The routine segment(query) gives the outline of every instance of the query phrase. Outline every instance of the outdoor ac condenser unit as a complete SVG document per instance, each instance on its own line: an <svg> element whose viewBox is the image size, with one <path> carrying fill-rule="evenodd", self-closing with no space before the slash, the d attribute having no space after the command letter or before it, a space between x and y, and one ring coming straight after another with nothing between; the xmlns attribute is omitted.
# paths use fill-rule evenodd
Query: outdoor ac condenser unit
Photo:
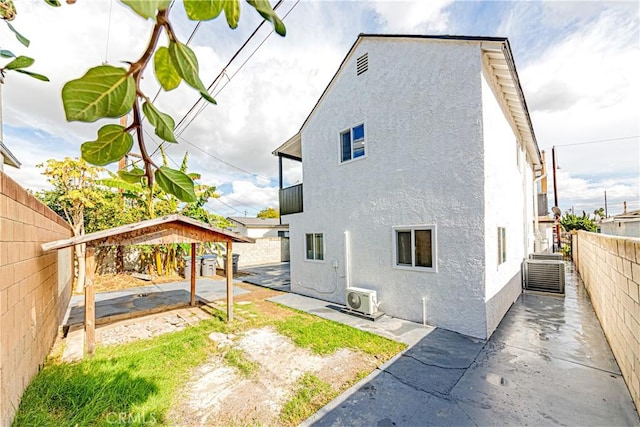
<svg viewBox="0 0 640 427"><path fill-rule="evenodd" d="M565 265L563 261L538 259L529 259L524 261L524 273L525 289L530 290L557 293L564 294L565 282Z"/></svg>
<svg viewBox="0 0 640 427"><path fill-rule="evenodd" d="M371 290L360 288L352 287L346 289L346 304L349 309L352 310L369 315L372 315L377 312L377 295L375 290Z"/></svg>
<svg viewBox="0 0 640 427"><path fill-rule="evenodd" d="M563 255L559 253L548 253L540 252L538 253L531 253L529 256L530 259L549 260L551 260L562 261L563 257Z"/></svg>

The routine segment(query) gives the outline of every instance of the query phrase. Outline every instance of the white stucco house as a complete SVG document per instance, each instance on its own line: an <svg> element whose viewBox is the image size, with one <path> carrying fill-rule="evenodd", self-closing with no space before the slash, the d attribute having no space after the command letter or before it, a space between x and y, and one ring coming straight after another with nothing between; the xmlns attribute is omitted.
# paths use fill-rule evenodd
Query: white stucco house
<svg viewBox="0 0 640 427"><path fill-rule="evenodd" d="M635 211L626 212L603 219L600 224L601 233L614 236L629 237L640 238L640 210L633 210Z"/></svg>
<svg viewBox="0 0 640 427"><path fill-rule="evenodd" d="M521 263L534 248L536 180L541 168L541 158L508 40L494 37L374 35L360 34L298 133L273 152L279 157L281 171L283 159L302 161L303 184L285 188L281 172L280 210L290 228L291 291L345 305L346 288L354 287L376 290L380 310L392 316L426 323L483 339L489 337L521 291Z"/></svg>
<svg viewBox="0 0 640 427"><path fill-rule="evenodd" d="M245 217L230 217L225 218L233 225L233 231L234 231L244 236L250 237L255 239L269 237L289 237L289 227L287 223L282 224L280 218L267 218Z"/></svg>

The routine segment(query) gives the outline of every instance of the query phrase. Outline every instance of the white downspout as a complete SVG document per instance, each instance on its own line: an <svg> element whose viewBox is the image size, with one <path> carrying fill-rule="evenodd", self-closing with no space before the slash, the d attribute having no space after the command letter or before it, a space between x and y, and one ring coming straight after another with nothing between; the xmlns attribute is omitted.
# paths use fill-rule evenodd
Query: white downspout
<svg viewBox="0 0 640 427"><path fill-rule="evenodd" d="M350 273L351 269L350 262L350 235L348 231L344 231L344 259L345 279L345 283L347 289L351 287L351 277Z"/></svg>
<svg viewBox="0 0 640 427"><path fill-rule="evenodd" d="M422 307L423 321L423 325L426 326L427 326L426 321L426 298L424 297L422 297Z"/></svg>

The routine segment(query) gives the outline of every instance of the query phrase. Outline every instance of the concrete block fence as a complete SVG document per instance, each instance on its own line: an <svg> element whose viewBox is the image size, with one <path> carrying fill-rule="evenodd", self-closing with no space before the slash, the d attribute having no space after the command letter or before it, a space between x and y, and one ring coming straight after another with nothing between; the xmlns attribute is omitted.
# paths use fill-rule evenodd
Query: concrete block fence
<svg viewBox="0 0 640 427"><path fill-rule="evenodd" d="M612 236L581 231L573 236L572 257L589 294L594 308L626 382L637 409L640 409L640 253L640 239Z"/></svg>
<svg viewBox="0 0 640 427"><path fill-rule="evenodd" d="M39 369L50 351L71 295L73 276L73 259L71 250L44 253L40 247L41 243L72 237L72 231L65 221L21 187L4 173L0 171L0 426L9 426L12 422L23 392Z"/></svg>

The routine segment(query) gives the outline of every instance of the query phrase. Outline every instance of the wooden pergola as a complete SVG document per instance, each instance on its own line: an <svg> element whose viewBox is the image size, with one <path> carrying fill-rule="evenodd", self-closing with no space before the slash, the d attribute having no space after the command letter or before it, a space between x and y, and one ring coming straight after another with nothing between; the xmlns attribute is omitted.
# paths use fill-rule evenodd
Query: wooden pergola
<svg viewBox="0 0 640 427"><path fill-rule="evenodd" d="M93 355L95 348L95 289L94 285L95 269L95 248L103 246L152 245L186 243L191 243L191 258L190 305L195 307L196 301L195 293L196 287L196 244L210 242L226 242L226 262L225 269L226 275L227 315L228 321L233 321L233 284L232 261L232 242L252 243L256 240L180 215L175 214L113 228L89 234L42 244L43 251L56 250L83 244L86 244L85 258L86 262L86 279L84 289L84 298L85 302L84 313L85 349L86 355Z"/></svg>

